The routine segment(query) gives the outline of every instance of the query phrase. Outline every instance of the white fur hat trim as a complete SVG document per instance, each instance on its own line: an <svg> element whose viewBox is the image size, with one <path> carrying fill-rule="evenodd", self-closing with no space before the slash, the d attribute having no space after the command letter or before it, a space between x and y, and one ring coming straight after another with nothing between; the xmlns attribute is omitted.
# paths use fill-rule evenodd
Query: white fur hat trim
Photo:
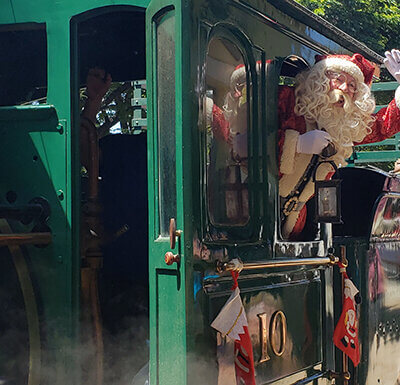
<svg viewBox="0 0 400 385"><path fill-rule="evenodd" d="M315 66L320 66L324 67L328 70L338 71L342 71L348 74L354 78L357 82L364 83L364 76L360 68L355 64L348 60L342 58L334 57L329 57L328 57L316 63Z"/></svg>

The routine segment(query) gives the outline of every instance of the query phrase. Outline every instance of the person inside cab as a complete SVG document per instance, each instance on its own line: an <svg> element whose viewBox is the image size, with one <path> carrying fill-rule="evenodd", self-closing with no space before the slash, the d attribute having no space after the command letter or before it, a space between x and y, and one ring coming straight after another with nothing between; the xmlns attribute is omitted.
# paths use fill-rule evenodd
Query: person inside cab
<svg viewBox="0 0 400 385"><path fill-rule="evenodd" d="M307 203L314 196L314 184L312 178L316 163L321 160L333 161L338 168L346 165L346 159L352 154L353 145L382 141L400 131L400 92L398 87L395 97L387 107L374 114L375 102L370 89L375 67L359 53L352 56L340 55L317 56L314 66L301 72L295 77L295 87L280 86L278 96L279 193L281 202L281 235L283 239L290 240L301 239L307 216ZM243 145L243 137L237 136L236 143L232 140L232 133L228 127L233 118L213 105L212 121L213 131L218 138L224 138L235 147L237 153L246 156L248 147ZM385 53L386 58L384 62L390 73L400 82L400 50L394 50ZM235 93L237 105L240 105L242 83L246 76L244 66L233 71L231 78L232 88L240 92ZM333 165L324 163L317 168L316 180L330 179L334 173ZM220 117L222 112L227 119L228 123Z"/></svg>
<svg viewBox="0 0 400 385"><path fill-rule="evenodd" d="M280 207L285 207L285 201L291 199L295 201L283 214L281 229L283 238L292 240L298 237L304 227L307 214L306 203L313 197L314 189L309 165L314 156L335 162L338 168L346 165L346 159L352 154L353 144L363 144L381 141L400 131L400 92L397 88L395 99L387 107L374 114L375 104L370 88L375 67L359 53L352 56L340 55L318 56L313 67L309 70L301 72L296 78L296 88L282 87L279 93L279 169L280 173L279 186L280 196L283 203ZM400 81L400 51L393 50L386 53L385 65L393 76ZM317 180L329 179L334 173L333 167L328 163L323 163L317 170Z"/></svg>

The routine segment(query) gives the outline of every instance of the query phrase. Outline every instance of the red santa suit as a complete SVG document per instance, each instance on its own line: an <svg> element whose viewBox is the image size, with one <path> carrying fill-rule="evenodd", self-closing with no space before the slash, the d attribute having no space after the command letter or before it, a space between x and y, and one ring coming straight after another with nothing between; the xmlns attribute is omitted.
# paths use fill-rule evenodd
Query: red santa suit
<svg viewBox="0 0 400 385"><path fill-rule="evenodd" d="M299 136L311 130L323 128L314 123L307 122L304 117L295 114L295 88L281 87L279 91L278 104L279 129L278 133L279 153L279 195L284 198L291 194L301 179L313 155L300 153L296 151ZM317 62L314 67L318 66L327 71L341 71L350 75L359 83L371 84L374 68L372 64L359 54L355 54L351 57L346 55L332 55L325 57L317 57ZM381 109L374 117L375 119L371 127L371 133L364 137L362 141L354 144L362 144L379 142L390 137L400 131L400 92L398 88L395 98L386 108ZM305 203L314 195L314 185L311 180L300 193L297 206L288 215L281 229L282 234L284 238L295 239L304 227L307 214ZM333 168L327 162L318 167L316 178L318 180L329 179L333 173ZM333 160L339 168L338 160L334 156L328 160Z"/></svg>
<svg viewBox="0 0 400 385"><path fill-rule="evenodd" d="M298 183L300 179L303 175L313 155L311 154L301 154L296 152L296 146L299 135L303 134L310 130L317 128L316 124L307 124L303 116L296 115L294 111L295 103L295 88L284 86L279 89L278 106L279 129L278 132L279 160L279 193L281 197L285 197L289 195ZM368 135L360 142L355 144L364 144L378 142L388 138L400 131L400 90L387 107L380 110L375 116L375 120L372 127L372 132ZM303 230L307 214L305 203L314 195L314 185L311 180L304 188L299 197L299 203L296 209L289 214L282 230L283 236L289 238L294 238ZM317 180L322 180L330 178L333 174L332 167L328 164L322 164L317 171Z"/></svg>

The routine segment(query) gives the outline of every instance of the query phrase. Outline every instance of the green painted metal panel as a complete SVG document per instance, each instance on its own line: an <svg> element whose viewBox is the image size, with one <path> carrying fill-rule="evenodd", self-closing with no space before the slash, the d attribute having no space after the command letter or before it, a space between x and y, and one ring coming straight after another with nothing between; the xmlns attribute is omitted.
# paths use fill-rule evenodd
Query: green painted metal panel
<svg viewBox="0 0 400 385"><path fill-rule="evenodd" d="M150 0L138 0L133 2L132 0L123 0L119 1L111 0L100 0L82 1L78 0L50 2L43 0L36 2L27 2L23 0L6 0L8 6L5 7L5 12L3 12L3 3L2 6L2 11L0 14L0 24L8 24L32 22L51 22L58 23L63 20L68 19L72 16L85 12L89 10L108 6L125 5L134 5L146 8Z"/></svg>
<svg viewBox="0 0 400 385"><path fill-rule="evenodd" d="M27 246L24 253L30 269L30 275L34 285L34 296L38 304L40 323L42 334L42 348L40 360L42 383L62 384L75 359L73 352L74 337L77 330L77 311L78 299L71 280L77 262L73 257L70 239L71 230L68 209L71 197L68 193L67 160L67 146L68 126L65 120L59 121L55 108L51 106L42 106L38 107L0 107L0 134L2 146L0 157L2 168L0 182L0 199L2 204L13 206L26 204L35 197L44 197L52 208L48 224L52 234L52 243L43 249L32 246ZM35 231L33 224L25 224L11 219L9 223L14 232L23 233ZM16 196L15 202L10 202L6 198L11 191Z"/></svg>
<svg viewBox="0 0 400 385"><path fill-rule="evenodd" d="M161 269L156 269L156 299L157 323L156 327L157 331L157 340L159 346L157 350L157 384L182 384L186 383L185 372L185 364L184 359L185 355L183 338L185 327L182 323L185 311L185 307L180 304L175 302L171 297L175 297L175 292L184 291L180 284L180 276L181 272L179 270ZM178 355L183 353L183 357Z"/></svg>
<svg viewBox="0 0 400 385"><path fill-rule="evenodd" d="M148 135L149 229L150 352L150 382L154 384L171 385L187 383L186 355L186 256L188 250L184 242L190 231L184 215L185 211L183 202L191 202L184 197L191 196L190 181L190 170L184 169L183 165L190 162L190 132L183 127L189 127L187 104L189 100L185 94L183 81L186 77L186 62L184 56L184 46L188 41L185 25L189 20L186 15L188 4L180 1L152 0L146 12L146 24L148 115ZM175 249L171 250L165 228L170 215L176 215L176 224L183 232ZM179 267L175 264L168 268L164 261L164 254L170 250L180 255L182 262Z"/></svg>
<svg viewBox="0 0 400 385"><path fill-rule="evenodd" d="M371 87L372 92L389 91L394 91L399 85L397 82L393 81L391 82L385 82L373 83Z"/></svg>
<svg viewBox="0 0 400 385"><path fill-rule="evenodd" d="M387 163L394 162L400 155L400 133L391 138L380 142L374 143L364 144L360 146L356 146L352 155L348 162L350 167L369 163ZM375 95L381 92L395 91L398 86L398 82L380 82L378 83L373 83L371 89ZM376 113L388 105L377 105L374 113ZM382 146L385 146L383 149Z"/></svg>
<svg viewBox="0 0 400 385"><path fill-rule="evenodd" d="M400 155L400 151L392 151L388 150L388 151L383 150L381 151L372 151L358 152L357 155L356 162L388 162L393 161L399 157Z"/></svg>
<svg viewBox="0 0 400 385"><path fill-rule="evenodd" d="M373 147L377 145L394 146L398 143L398 142L399 141L394 138L390 138L388 139L387 139L377 143L367 144L363 144L362 147Z"/></svg>

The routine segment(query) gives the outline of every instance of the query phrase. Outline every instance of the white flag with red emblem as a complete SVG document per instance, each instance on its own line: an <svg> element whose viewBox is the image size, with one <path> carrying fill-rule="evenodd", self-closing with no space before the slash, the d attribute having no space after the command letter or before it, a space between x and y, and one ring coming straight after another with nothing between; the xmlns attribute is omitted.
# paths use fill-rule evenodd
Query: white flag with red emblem
<svg viewBox="0 0 400 385"><path fill-rule="evenodd" d="M246 315L240 295L240 291L237 285L237 277L233 276L234 280L233 292L220 312L212 323L211 326L221 333L222 337L228 337L234 341L234 351L230 354L234 354L234 359L231 360L232 364L234 361L234 371L220 366L219 371L218 385L231 385L236 383L238 385L255 385L255 377L253 353L251 340L248 329L248 324ZM230 361L225 358L225 362Z"/></svg>

